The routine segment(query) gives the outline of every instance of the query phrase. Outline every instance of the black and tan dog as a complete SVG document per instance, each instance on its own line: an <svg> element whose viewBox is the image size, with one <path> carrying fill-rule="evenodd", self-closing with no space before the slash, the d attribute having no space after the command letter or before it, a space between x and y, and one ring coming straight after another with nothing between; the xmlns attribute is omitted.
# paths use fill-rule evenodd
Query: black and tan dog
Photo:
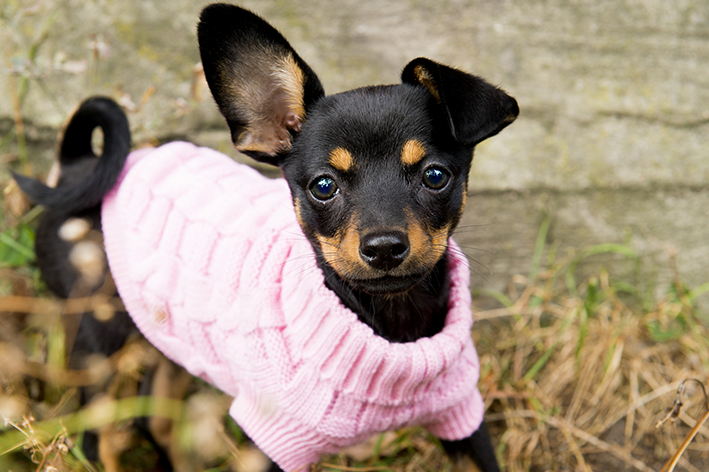
<svg viewBox="0 0 709 472"><path fill-rule="evenodd" d="M392 342L403 343L433 336L443 329L449 303L447 260L451 257L448 240L463 213L474 146L511 124L519 112L516 101L499 89L474 76L423 58L415 59L404 68L400 85L366 87L326 97L318 78L278 32L255 14L234 6L215 3L203 11L198 28L199 46L206 77L213 95L228 124L235 147L256 160L279 166L289 185L299 223L313 247L328 287L378 335ZM129 145L127 125L119 110L104 98L87 101L69 125L62 149L62 178L56 190L20 177L19 184L34 200L49 207L36 241L38 256L47 284L61 296L70 297L80 272L69 262L73 244L57 236L58 229L71 217L85 217L100 231L99 206L121 171ZM475 463L485 472L499 470L485 423L468 438L455 441L441 441L447 452L463 463ZM99 125L105 132L104 157L97 160L90 148L90 131ZM105 332L105 328L82 325L79 340L93 332ZM128 334L132 326L127 316L116 320ZM92 291L105 282L90 283Z"/></svg>

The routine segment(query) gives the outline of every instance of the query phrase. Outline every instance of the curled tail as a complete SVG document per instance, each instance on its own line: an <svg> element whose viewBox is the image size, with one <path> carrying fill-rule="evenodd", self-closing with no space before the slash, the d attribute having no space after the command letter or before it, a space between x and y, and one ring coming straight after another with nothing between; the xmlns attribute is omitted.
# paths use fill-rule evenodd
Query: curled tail
<svg viewBox="0 0 709 472"><path fill-rule="evenodd" d="M34 179L18 175L13 173L14 178L21 189L36 203L65 214L72 214L98 205L115 184L122 170L130 150L131 138L127 117L120 107L110 98L97 96L85 100L72 117L65 131L60 148L59 161L62 166L69 165L76 161L90 157L97 157L92 150L91 137L93 131L97 126L102 129L104 137L103 152L93 172L86 178L75 185L51 188Z"/></svg>

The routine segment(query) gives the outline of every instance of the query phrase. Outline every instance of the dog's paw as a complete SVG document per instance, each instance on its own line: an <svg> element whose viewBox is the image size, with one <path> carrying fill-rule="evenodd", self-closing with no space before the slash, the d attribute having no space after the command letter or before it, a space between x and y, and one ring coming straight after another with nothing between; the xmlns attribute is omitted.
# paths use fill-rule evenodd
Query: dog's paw
<svg viewBox="0 0 709 472"><path fill-rule="evenodd" d="M468 457L462 456L452 459L453 467L454 472L481 472L477 465L475 464L473 460Z"/></svg>

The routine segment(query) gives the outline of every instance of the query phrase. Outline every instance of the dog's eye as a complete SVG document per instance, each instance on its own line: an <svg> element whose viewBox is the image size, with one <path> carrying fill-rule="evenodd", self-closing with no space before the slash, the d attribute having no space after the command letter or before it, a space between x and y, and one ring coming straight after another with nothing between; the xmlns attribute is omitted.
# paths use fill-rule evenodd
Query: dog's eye
<svg viewBox="0 0 709 472"><path fill-rule="evenodd" d="M312 195L317 199L323 201L327 200L331 198L339 192L339 188L337 186L335 182L331 177L323 176L316 179L311 185L310 190Z"/></svg>
<svg viewBox="0 0 709 472"><path fill-rule="evenodd" d="M439 190L446 186L448 182L450 177L449 173L444 170L437 167L431 167L424 171L423 178L423 182L424 186L430 189L435 190Z"/></svg>

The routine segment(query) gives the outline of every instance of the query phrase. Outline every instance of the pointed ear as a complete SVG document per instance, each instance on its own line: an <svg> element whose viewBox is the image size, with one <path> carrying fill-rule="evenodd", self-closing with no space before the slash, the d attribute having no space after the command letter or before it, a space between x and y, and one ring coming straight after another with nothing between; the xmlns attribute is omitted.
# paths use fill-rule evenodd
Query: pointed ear
<svg viewBox="0 0 709 472"><path fill-rule="evenodd" d="M516 100L500 89L489 84L480 78L424 58L417 58L410 62L402 72L402 82L426 87L445 112L452 135L458 142L466 146L472 146L498 133L515 120L519 113L519 109Z"/></svg>
<svg viewBox="0 0 709 472"><path fill-rule="evenodd" d="M236 6L223 4L211 4L202 11L198 28L199 47L206 78L213 96L231 131L232 140L237 149L262 162L277 164L284 153L291 148L293 136L300 130L309 106L324 95L323 89L317 77L277 30L255 14Z"/></svg>

